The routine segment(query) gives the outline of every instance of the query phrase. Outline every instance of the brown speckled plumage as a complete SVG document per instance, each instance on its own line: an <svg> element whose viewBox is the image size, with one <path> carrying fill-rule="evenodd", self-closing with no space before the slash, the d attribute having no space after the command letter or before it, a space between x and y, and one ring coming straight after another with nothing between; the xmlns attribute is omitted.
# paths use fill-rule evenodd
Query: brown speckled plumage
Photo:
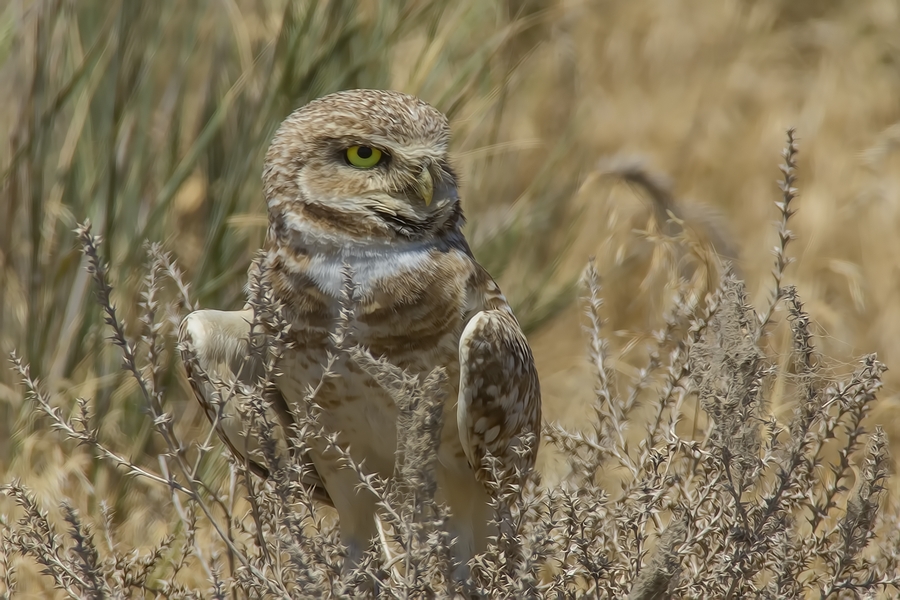
<svg viewBox="0 0 900 600"><path fill-rule="evenodd" d="M490 514L482 460L487 451L497 458L506 476L526 473L533 467L537 449L516 452L526 437L539 435L541 414L539 382L529 347L499 287L473 257L461 231L463 220L454 173L448 159L449 126L443 114L416 98L392 91L352 90L326 96L292 113L279 128L268 152L263 178L270 223L265 249L265 270L274 294L285 306L295 345L282 359L278 388L291 412L302 415L307 387L318 382L340 306L344 264L353 273L355 313L348 340L414 374L425 375L438 365L446 368L449 382L437 472L439 499L450 505L453 534L458 536L457 557L462 563L485 546ZM387 477L392 474L396 441L396 408L390 396L347 356L341 355L335 368L338 374L317 395L323 427L339 434L339 442L369 469ZM373 498L356 489L356 475L337 464L312 442L311 457L322 484L339 512L342 536L351 561L357 559L375 532ZM205 321L230 313L199 311L187 317L181 335L197 349L217 341L203 333L213 327ZM344 151L355 144L379 148L387 157L375 168L359 169L344 161ZM433 186L433 197L423 197L422 179ZM229 441L232 450L248 444Z"/></svg>

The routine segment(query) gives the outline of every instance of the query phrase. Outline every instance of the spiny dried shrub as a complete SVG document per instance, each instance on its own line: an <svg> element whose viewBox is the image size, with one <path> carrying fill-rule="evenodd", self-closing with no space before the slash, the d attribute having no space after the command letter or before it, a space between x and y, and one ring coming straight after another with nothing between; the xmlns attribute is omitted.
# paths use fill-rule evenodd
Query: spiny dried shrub
<svg viewBox="0 0 900 600"><path fill-rule="evenodd" d="M259 265L251 273L248 298L254 314L246 357L231 371L204 373L189 347L181 349L196 389L207 390L214 427L233 419L258 446L250 460L231 460L229 480L210 480L202 466L220 452L212 429L203 440L184 440L159 393L169 350L163 342L180 307L192 306L179 271L158 247L151 246L139 338L132 342L117 315L97 241L86 224L78 230L112 335L167 451L159 456L159 471L140 466L104 444L91 421L91 400L80 400L69 414L58 408L18 357L12 359L33 403L61 433L138 478L169 488L172 530L157 547L136 551L118 545L109 509L102 507L93 529L65 498L59 498L63 521L51 519L22 482L11 482L2 488L19 507L19 521L3 518L0 565L7 592L15 589L17 556L37 562L51 585L71 597L356 597L623 598L830 598L890 596L900 589L900 510L882 510L890 462L883 430L868 431L865 419L880 388L885 367L873 356L864 357L855 371L841 378L830 374L816 348L810 322L795 288L782 286L790 239L796 143L788 132L774 273L775 290L761 314L749 305L744 284L726 267L715 292L699 299L687 285L677 292L647 363L630 383L615 379L603 336L602 287L593 262L586 270L589 358L596 374L593 428L575 433L547 423L544 443L559 446L568 458L569 476L552 489L534 475L523 485L512 485L489 456L498 533L486 553L474 558L464 579L452 563L447 509L435 501L435 465L445 399L438 393L447 374L440 367L424 378L415 377L347 341L353 314L352 274L347 272L341 313L332 336L332 350L320 382L307 391L308 414L289 419L275 417L272 394L289 327ZM344 353L395 398L399 422L395 472L387 479L368 473L321 426L315 397ZM355 567L346 567L334 517L322 503L310 474L307 454L312 440L323 442L379 501L379 535ZM793 340L789 361L768 354L765 338L782 306ZM160 291L163 279L173 280L177 298L163 306ZM784 422L772 413L777 403L791 402L793 414ZM625 473L617 490L602 483L607 472Z"/></svg>

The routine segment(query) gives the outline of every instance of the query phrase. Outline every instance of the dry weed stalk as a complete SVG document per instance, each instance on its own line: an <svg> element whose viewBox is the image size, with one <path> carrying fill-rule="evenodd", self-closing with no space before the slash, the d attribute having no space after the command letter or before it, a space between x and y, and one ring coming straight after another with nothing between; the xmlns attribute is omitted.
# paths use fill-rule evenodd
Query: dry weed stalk
<svg viewBox="0 0 900 600"><path fill-rule="evenodd" d="M35 408L65 437L90 447L100 458L153 485L168 486L174 509L170 534L150 551L132 551L117 544L111 513L106 507L93 528L65 498L60 498L64 531L20 481L2 488L19 506L19 521L2 520L0 568L7 591L14 589L17 555L37 561L54 587L71 597L354 597L375 595L392 598L468 596L497 598L626 597L631 599L841 597L896 593L900 586L899 513L881 510L889 462L884 431L867 432L864 424L886 368L871 355L845 380L828 379L814 345L809 319L794 288L782 287L794 190L795 140L790 130L786 149L773 300L760 315L748 304L743 283L726 267L716 292L701 300L683 291L678 294L647 362L632 383L613 386L601 325L601 287L593 262L587 267L589 357L596 370L595 428L578 434L549 423L545 442L558 444L569 456L572 476L557 489L543 488L535 475L525 486L511 486L491 459L498 533L487 552L474 559L469 580L454 580L446 508L435 502L434 464L441 429L443 368L420 380L345 340L354 309L350 272L323 383L336 357L345 352L393 396L399 411L396 469L389 481L368 473L319 425L315 386L308 393L309 414L289 424L275 419L268 391L275 383L289 328L259 266L253 269L247 293L255 314L245 365L256 379L225 381L205 373L191 360L198 383L212 388L215 407L222 419L233 406L247 434L259 440L265 479L252 475L249 464L231 463L231 482L204 480L201 465L214 453L213 435L192 442L181 439L161 394L170 352L164 341L178 308L192 306L178 269L158 246L152 246L141 301L140 337L132 342L114 306L112 288L89 223L77 230L115 343L123 352L125 371L135 379L148 414L166 445L157 473L106 446L91 422L91 400L79 400L68 415L15 354L12 361ZM304 480L309 442L321 440L380 502L380 535L355 569L342 569L342 550L334 523ZM793 336L793 360L786 374L757 345L783 300ZM768 412L771 381L777 376L787 379L796 406L790 422L782 423ZM695 399L708 417L692 437L679 432L690 400ZM620 490L607 490L597 482L599 472L622 469L627 475ZM164 275L173 281L181 297L164 306L160 292ZM635 446L623 432L644 425L644 438ZM636 410L655 382L657 394L644 413Z"/></svg>

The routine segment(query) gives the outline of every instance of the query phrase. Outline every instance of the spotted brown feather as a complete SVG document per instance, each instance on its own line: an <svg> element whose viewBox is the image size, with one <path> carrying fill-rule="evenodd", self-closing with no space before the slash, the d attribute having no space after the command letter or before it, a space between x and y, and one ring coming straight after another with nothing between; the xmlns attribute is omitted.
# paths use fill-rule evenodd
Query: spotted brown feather
<svg viewBox="0 0 900 600"><path fill-rule="evenodd" d="M467 458L479 481L486 482L491 474L485 469L484 460L487 454L499 460L503 472L499 474L507 483L522 483L514 480L525 475L534 467L541 420L540 386L531 351L517 322L510 312L500 310L486 310L478 313L469 321L461 336L459 349L460 377L458 412L459 428Z"/></svg>

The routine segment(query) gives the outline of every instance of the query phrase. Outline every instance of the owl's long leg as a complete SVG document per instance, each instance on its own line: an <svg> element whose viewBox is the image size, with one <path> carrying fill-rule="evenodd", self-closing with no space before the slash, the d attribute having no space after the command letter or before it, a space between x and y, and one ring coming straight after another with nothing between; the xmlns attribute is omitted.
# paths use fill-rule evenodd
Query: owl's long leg
<svg viewBox="0 0 900 600"><path fill-rule="evenodd" d="M358 489L359 479L356 473L350 469L338 467L335 460L329 460L332 456L324 457L318 452L311 452L310 455L339 516L339 525L342 543L347 547L347 553L343 567L345 571L358 565L364 552L370 547L377 533L376 519L376 497L364 489Z"/></svg>
<svg viewBox="0 0 900 600"><path fill-rule="evenodd" d="M456 564L454 574L458 580L464 580L469 574L468 561L476 555L485 552L489 536L496 535L496 527L489 524L492 514L485 489L474 477L472 471L464 472L457 471L443 467L438 468L439 489L443 490L444 500L451 511L448 526L450 535L456 540L452 552L453 559Z"/></svg>

